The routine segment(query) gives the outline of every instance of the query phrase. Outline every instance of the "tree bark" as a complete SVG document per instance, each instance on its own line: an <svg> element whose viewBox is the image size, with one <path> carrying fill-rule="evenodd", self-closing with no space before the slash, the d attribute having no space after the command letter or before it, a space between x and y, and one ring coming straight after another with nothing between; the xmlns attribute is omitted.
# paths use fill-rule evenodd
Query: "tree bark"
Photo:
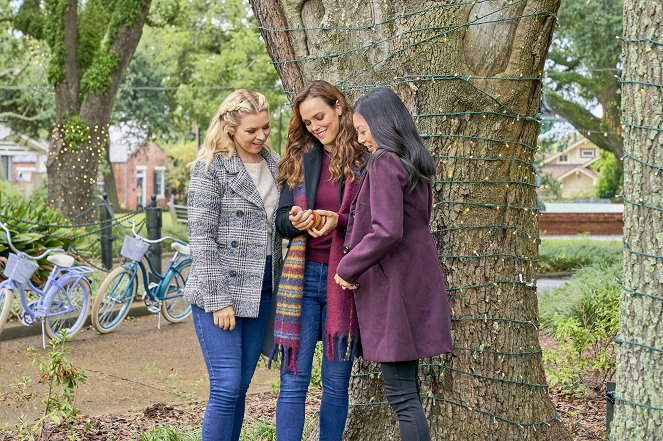
<svg viewBox="0 0 663 441"><path fill-rule="evenodd" d="M50 143L49 161L47 163L50 205L58 209L69 219L95 221L96 212L92 210L81 216L81 212L97 203L96 194L97 175L102 158L106 160L107 166L103 171L104 189L114 207L119 207L114 175L110 164L108 130L112 108L122 79L142 34L142 30L152 1L146 0L136 21L128 25L121 24L116 31L110 48L118 57L118 64L110 73L110 80L107 87L101 92L87 92L81 100L81 73L76 55L78 23L77 0L70 0L63 21L66 52L64 63L65 79L55 86L56 112L56 127L53 131ZM78 116L72 124L72 116Z"/></svg>
<svg viewBox="0 0 663 441"><path fill-rule="evenodd" d="M539 127L533 117L540 108L542 70L552 36L559 0L460 2L456 0L435 1L382 2L314 0L252 0L266 42L288 35L287 45L294 55L283 56L286 43L279 43L280 50L267 46L277 66L297 66L304 83L320 77L338 85L352 101L365 91L380 85L392 87L403 99L417 119L419 130L439 163L435 185L433 230L449 285L455 355L423 360L420 374L422 398L435 440L565 440L569 438L548 396L538 340L537 303L535 287L538 229L533 152ZM345 435L346 439L364 441L398 439L398 428L389 406L385 404L379 369L374 363L356 362L351 387L351 408ZM299 89L287 76L281 76L286 91ZM285 23L275 24L273 11L284 11Z"/></svg>
<svg viewBox="0 0 663 441"><path fill-rule="evenodd" d="M661 352L663 348L663 184L661 177L663 162L663 89L641 84L624 83L622 87L622 104L625 146L624 177L624 240L625 244L624 281L625 288L620 301L620 328L617 341L620 345L617 352L616 399L612 438L616 440L659 440L663 435L663 375ZM663 32L663 4L650 0L624 0L623 80L663 85L663 48L660 43ZM650 41L659 41L658 47Z"/></svg>

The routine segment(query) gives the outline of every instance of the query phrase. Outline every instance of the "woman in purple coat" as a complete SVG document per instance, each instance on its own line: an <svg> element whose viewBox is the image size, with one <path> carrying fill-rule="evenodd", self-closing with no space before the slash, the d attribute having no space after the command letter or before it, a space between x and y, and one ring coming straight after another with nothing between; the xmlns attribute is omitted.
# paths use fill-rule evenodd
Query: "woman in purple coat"
<svg viewBox="0 0 663 441"><path fill-rule="evenodd" d="M400 98L391 89L378 89L361 98L355 105L353 119L359 140L372 155L367 164L363 181L351 208L345 243L345 254L337 268L335 279L342 288L353 290L359 324L364 359L381 363L386 398L399 419L401 440L430 440L429 429L417 391L418 360L452 351L449 304L437 252L429 227L432 208L431 177L436 173L433 158L421 141L411 116Z"/></svg>

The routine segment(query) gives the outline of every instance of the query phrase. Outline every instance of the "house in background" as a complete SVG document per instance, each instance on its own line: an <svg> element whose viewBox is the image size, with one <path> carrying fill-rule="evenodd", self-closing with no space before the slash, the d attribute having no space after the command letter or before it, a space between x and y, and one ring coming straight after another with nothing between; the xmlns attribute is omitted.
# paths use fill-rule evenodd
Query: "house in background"
<svg viewBox="0 0 663 441"><path fill-rule="evenodd" d="M542 173L549 173L556 179L561 182L561 196L565 199L593 196L598 179L598 174L589 167L599 159L599 148L584 137L578 137L563 151L546 157L543 162Z"/></svg>
<svg viewBox="0 0 663 441"><path fill-rule="evenodd" d="M121 207L132 210L140 206L146 206L150 201L152 194L156 195L157 206L166 206L167 201L166 174L170 160L170 158L157 143L149 141L134 149L131 145L120 143L111 143L110 150L110 159L115 179L118 198Z"/></svg>
<svg viewBox="0 0 663 441"><path fill-rule="evenodd" d="M0 123L0 179L9 181L17 187L24 195L29 196L41 183L46 177L46 164L48 153L48 147L43 143L26 136L14 132L8 127Z"/></svg>

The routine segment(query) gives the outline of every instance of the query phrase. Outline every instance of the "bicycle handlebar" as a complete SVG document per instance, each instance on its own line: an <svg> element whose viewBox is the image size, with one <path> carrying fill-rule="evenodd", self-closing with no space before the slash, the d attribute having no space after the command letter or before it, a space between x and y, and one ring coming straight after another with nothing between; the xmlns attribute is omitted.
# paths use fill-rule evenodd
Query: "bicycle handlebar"
<svg viewBox="0 0 663 441"><path fill-rule="evenodd" d="M43 258L49 254L53 252L64 252L64 250L60 248L52 249L48 249L40 255L35 257L27 254L16 249L12 242L11 238L11 234L5 223L0 220L0 227L6 232L8 244L13 251L18 255L22 257L26 257L35 260L39 260Z"/></svg>
<svg viewBox="0 0 663 441"><path fill-rule="evenodd" d="M160 243L166 240L172 240L177 242L181 242L179 240L173 237L169 236L164 236L159 239L153 240L148 239L144 237L137 233L135 227L136 223L133 219L129 219L129 222L132 226L132 232L135 238L151 244Z"/></svg>

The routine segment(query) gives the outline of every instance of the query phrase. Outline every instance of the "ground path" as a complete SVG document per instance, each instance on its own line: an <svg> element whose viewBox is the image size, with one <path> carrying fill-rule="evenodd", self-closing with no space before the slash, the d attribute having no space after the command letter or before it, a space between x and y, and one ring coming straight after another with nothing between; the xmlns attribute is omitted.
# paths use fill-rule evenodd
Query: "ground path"
<svg viewBox="0 0 663 441"><path fill-rule="evenodd" d="M143 409L155 403L175 404L206 400L208 392L208 378L191 319L179 324L171 324L162 320L161 330L156 329L156 317L151 315L126 320L115 333L102 335L89 327L79 332L68 345L72 352L69 358L76 367L89 371L89 381L79 389L76 405L87 415L97 415ZM23 376L35 377L37 372L26 352L27 347L34 346L44 358L47 352L41 348L41 337L34 335L7 341L0 341L0 423L14 423L23 413L30 419L39 416L43 408L39 402L44 392L43 384L29 388L35 398L28 401L19 398L15 388L9 387L13 379ZM249 393L271 391L270 383L277 380L279 374L274 370L269 371L264 367L258 367Z"/></svg>

